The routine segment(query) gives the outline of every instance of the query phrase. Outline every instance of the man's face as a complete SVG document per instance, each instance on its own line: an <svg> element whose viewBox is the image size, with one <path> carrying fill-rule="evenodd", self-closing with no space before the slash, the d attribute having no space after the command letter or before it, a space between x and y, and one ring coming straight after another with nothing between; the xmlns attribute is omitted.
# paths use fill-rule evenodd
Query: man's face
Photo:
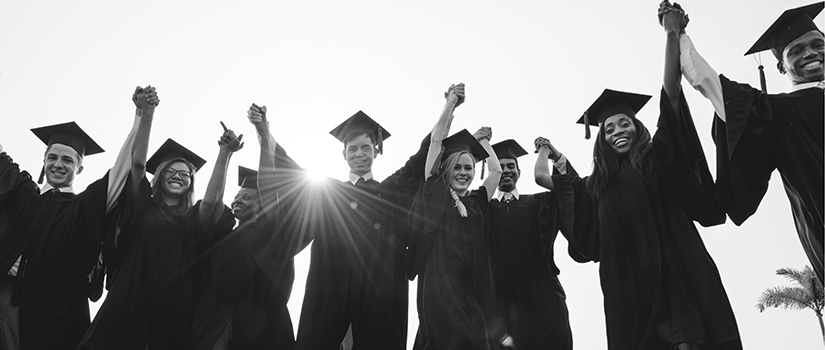
<svg viewBox="0 0 825 350"><path fill-rule="evenodd" d="M503 192L511 192L516 188L516 184L520 176L520 170L518 166L516 159L506 158L499 159L502 172L500 180L498 184L498 189Z"/></svg>
<svg viewBox="0 0 825 350"><path fill-rule="evenodd" d="M791 81L794 85L808 82L817 82L825 79L825 70L823 70L823 58L825 55L825 50L823 46L823 34L816 30L812 30L802 35L787 45L783 50L782 54L784 67Z"/></svg>
<svg viewBox="0 0 825 350"><path fill-rule="evenodd" d="M350 168L352 173L359 175L364 175L370 171L374 159L375 151L372 141L368 136L364 134L356 137L347 143L343 152L343 154Z"/></svg>
<svg viewBox="0 0 825 350"><path fill-rule="evenodd" d="M50 185L56 188L72 186L75 175L80 173L83 169L82 164L82 160L78 153L71 147L63 144L55 143L48 148L44 157L44 170L47 181Z"/></svg>
<svg viewBox="0 0 825 350"><path fill-rule="evenodd" d="M242 188L235 197L231 204L232 213L236 218L242 222L248 221L256 215L261 210L258 198L259 194L257 190L248 188Z"/></svg>

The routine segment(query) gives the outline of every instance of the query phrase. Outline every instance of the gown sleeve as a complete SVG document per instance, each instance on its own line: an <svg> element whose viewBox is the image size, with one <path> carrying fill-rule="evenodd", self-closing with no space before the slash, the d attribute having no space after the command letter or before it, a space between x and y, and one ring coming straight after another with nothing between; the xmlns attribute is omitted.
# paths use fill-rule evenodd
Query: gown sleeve
<svg viewBox="0 0 825 350"><path fill-rule="evenodd" d="M407 278L413 280L418 274L423 272L433 242L433 238L437 231L445 209L451 206L451 201L446 193L447 184L438 176L432 176L420 185L413 202L409 220L412 224L410 241L407 253Z"/></svg>
<svg viewBox="0 0 825 350"><path fill-rule="evenodd" d="M549 240L555 240L557 236L556 232L559 230L568 242L568 255L575 261L581 263L591 261L587 257L581 254L572 238L567 236L571 231L562 229L563 225L561 213L555 199L555 192L544 192L539 197L539 221L541 233L541 240L545 251L552 249L555 243ZM553 175L566 175L578 178L578 174L569 160L565 158L561 169L553 166ZM548 260L547 264L550 269L558 274L558 269L555 264L552 252L547 253Z"/></svg>
<svg viewBox="0 0 825 350"><path fill-rule="evenodd" d="M567 175L556 175L552 177L554 188L553 192L559 212L559 218L562 233L568 240L569 244L575 247L576 253L573 259L578 262L599 261L599 248L600 244L599 233L597 201L587 191L586 183L588 179L569 174Z"/></svg>
<svg viewBox="0 0 825 350"><path fill-rule="evenodd" d="M710 173L705 155L683 93L680 91L679 102L680 113L678 117L674 112L664 88L660 96L660 114L656 133L653 138L653 147L660 162L665 168L673 183L680 185L674 187L689 218L700 223L704 228L724 223L726 218L723 208L715 199L715 185Z"/></svg>

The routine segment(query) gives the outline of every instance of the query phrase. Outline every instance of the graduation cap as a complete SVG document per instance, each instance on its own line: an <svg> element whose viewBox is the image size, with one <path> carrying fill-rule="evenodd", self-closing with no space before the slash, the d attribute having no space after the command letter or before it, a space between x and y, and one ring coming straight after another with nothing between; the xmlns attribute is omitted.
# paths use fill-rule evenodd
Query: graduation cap
<svg viewBox="0 0 825 350"><path fill-rule="evenodd" d="M238 185L242 188L247 188L257 190L258 188L257 184L257 180L258 172L254 170L242 166L238 166Z"/></svg>
<svg viewBox="0 0 825 350"><path fill-rule="evenodd" d="M592 105L586 110L576 123L585 125L585 138L589 140L590 136L589 126L598 126L611 116L622 113L635 118L635 116L649 100L653 96L625 92L608 89L605 89Z"/></svg>
<svg viewBox="0 0 825 350"><path fill-rule="evenodd" d="M489 155L474 136L464 129L441 141L444 149L442 159L445 159L449 156L457 152L466 151L473 155L477 161L485 160Z"/></svg>
<svg viewBox="0 0 825 350"><path fill-rule="evenodd" d="M499 159L516 159L521 156L528 154L516 141L512 139L508 139L492 145L492 147L496 154Z"/></svg>
<svg viewBox="0 0 825 350"><path fill-rule="evenodd" d="M339 141L344 142L346 137L353 131L358 130L363 131L369 135L376 146L377 154L383 154L383 140L387 139L391 136L389 132L363 112L359 110L359 111L329 132L330 134L337 138Z"/></svg>
<svg viewBox="0 0 825 350"><path fill-rule="evenodd" d="M87 155L92 155L104 152L104 150L74 122L65 123L30 129L42 142L48 146L58 143L71 147L78 153L81 158ZM42 169L37 183L42 184L43 178L45 173Z"/></svg>
<svg viewBox="0 0 825 350"><path fill-rule="evenodd" d="M206 162L205 160L190 150L169 138L160 147L149 159L146 164L146 171L151 174L155 174L159 165L170 159L177 158L182 158L188 161L194 165L196 171L200 169Z"/></svg>
<svg viewBox="0 0 825 350"><path fill-rule="evenodd" d="M745 56L770 49L774 55L778 60L782 60L782 52L788 44L803 34L813 30L819 30L813 20L825 7L825 1L812 4L788 10L782 13L779 17L762 35L750 49L745 53ZM760 82L762 86L762 90L766 92L765 80L763 66L760 64L758 69L760 73Z"/></svg>

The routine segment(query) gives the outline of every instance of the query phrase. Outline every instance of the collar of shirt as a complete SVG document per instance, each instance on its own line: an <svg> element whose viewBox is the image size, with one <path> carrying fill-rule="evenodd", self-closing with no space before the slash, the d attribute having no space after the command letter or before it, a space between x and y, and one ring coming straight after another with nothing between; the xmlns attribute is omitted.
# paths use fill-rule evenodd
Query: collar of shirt
<svg viewBox="0 0 825 350"><path fill-rule="evenodd" d="M816 82L810 82L794 85L792 86L791 91L792 92L793 92L809 88L818 87L822 88L819 85L825 83L825 81L818 81Z"/></svg>
<svg viewBox="0 0 825 350"><path fill-rule="evenodd" d="M47 193L50 190L54 188L52 185L47 182L46 182L41 189L40 193L43 194ZM58 188L56 189L60 192L69 193L74 193L73 186L70 185L70 186Z"/></svg>
<svg viewBox="0 0 825 350"><path fill-rule="evenodd" d="M497 188L494 194L494 198L500 201L502 201L502 199L504 195L505 192L503 192L498 189ZM519 194L517 189L515 189L509 193L512 193L515 200L518 200L519 198Z"/></svg>
<svg viewBox="0 0 825 350"><path fill-rule="evenodd" d="M363 175L358 175L353 173L349 173L349 181L354 185L356 184L359 178L363 177L365 181L368 181L373 179L373 173L370 171Z"/></svg>

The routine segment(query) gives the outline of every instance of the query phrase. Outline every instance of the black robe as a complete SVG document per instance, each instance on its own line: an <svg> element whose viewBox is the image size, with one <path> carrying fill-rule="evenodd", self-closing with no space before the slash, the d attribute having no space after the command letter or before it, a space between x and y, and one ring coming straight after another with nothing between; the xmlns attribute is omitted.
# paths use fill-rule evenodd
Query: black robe
<svg viewBox="0 0 825 350"><path fill-rule="evenodd" d="M90 318L88 305L89 287L88 276L97 260L106 230L106 200L109 174L88 186L86 190L78 195L53 191L40 195L38 188L27 172L21 172L18 167L6 153L0 153L0 270L4 275L22 254L22 260L18 275L18 284L15 293L16 302L20 307L20 345L22 349L74 349L89 325Z"/></svg>
<svg viewBox="0 0 825 350"><path fill-rule="evenodd" d="M786 94L766 94L745 84L739 84L720 75L725 105L726 122L714 116L714 137L717 147L717 200L723 203L728 214L735 224L740 225L755 212L767 190L769 180L774 169L778 169L788 196L800 241L819 279L823 281L823 234L824 196L823 157L824 102L822 89L813 87Z"/></svg>
<svg viewBox="0 0 825 350"><path fill-rule="evenodd" d="M490 202L490 239L497 300L503 313L503 321L495 331L498 339L509 336L517 349L573 349L573 344L565 293L558 278L560 272L554 261L554 245L558 232L556 201L552 192L544 192L530 195L523 194L509 202L503 202L495 199ZM575 261L584 262L589 260L580 255L573 244L568 243L568 253ZM572 168L568 166L568 174L576 174Z"/></svg>
<svg viewBox="0 0 825 350"><path fill-rule="evenodd" d="M460 198L468 213L467 217L461 217L448 190L448 184L439 176L431 176L423 185L416 196L412 217L414 235L410 246L412 261L411 276L418 275L418 301L419 327L414 346L416 350L492 349L497 339L492 339L494 320L501 316L495 301L495 292L489 247L489 210L486 188L482 187Z"/></svg>
<svg viewBox="0 0 825 350"><path fill-rule="evenodd" d="M676 120L666 94L662 89L658 128L647 156L652 158L652 172L646 177L625 162L596 199L588 193L585 179L563 175L553 177L554 184L564 229L569 231L580 253L600 263L600 278L602 287L609 349L646 350L670 350L675 344L684 343L704 344L710 349L741 349L738 328L718 271L692 221L697 221L705 226L724 223L724 213L713 201L713 185L684 96L680 93L681 120Z"/></svg>
<svg viewBox="0 0 825 350"><path fill-rule="evenodd" d="M351 323L355 346L367 349L406 349L406 337L408 297L408 282L405 275L405 257L410 225L406 222L415 192L422 181L429 137L427 137L416 154L409 159L404 166L381 182L371 180L356 186L348 182L329 181L311 184L292 160L278 147L275 167L284 171L284 178L276 181L284 218L283 234L292 237L285 240L297 246L296 253L313 240L310 265L297 335L296 349L338 349Z"/></svg>
<svg viewBox="0 0 825 350"><path fill-rule="evenodd" d="M117 231L107 234L104 255L107 266L109 292L78 349L103 349L144 350L148 343L149 349L189 349L194 308L203 279L205 252L210 236L216 232L228 232L234 224L234 219L223 214L215 228L198 222L199 202L178 217L168 212L168 208L157 204L151 199L152 189L145 177L139 185L139 192L132 198L129 179L119 201L117 215Z"/></svg>
<svg viewBox="0 0 825 350"><path fill-rule="evenodd" d="M277 233L277 214L270 216L262 212L255 220L241 224L230 232L219 233L211 250L211 260L203 293L201 294L195 321L193 349L211 350L226 327L232 322L232 338L229 344L230 349L293 349L295 344L292 324L287 306L294 279L294 255L287 252L287 244L281 240L285 237ZM277 209L273 207L265 211L274 213Z"/></svg>

